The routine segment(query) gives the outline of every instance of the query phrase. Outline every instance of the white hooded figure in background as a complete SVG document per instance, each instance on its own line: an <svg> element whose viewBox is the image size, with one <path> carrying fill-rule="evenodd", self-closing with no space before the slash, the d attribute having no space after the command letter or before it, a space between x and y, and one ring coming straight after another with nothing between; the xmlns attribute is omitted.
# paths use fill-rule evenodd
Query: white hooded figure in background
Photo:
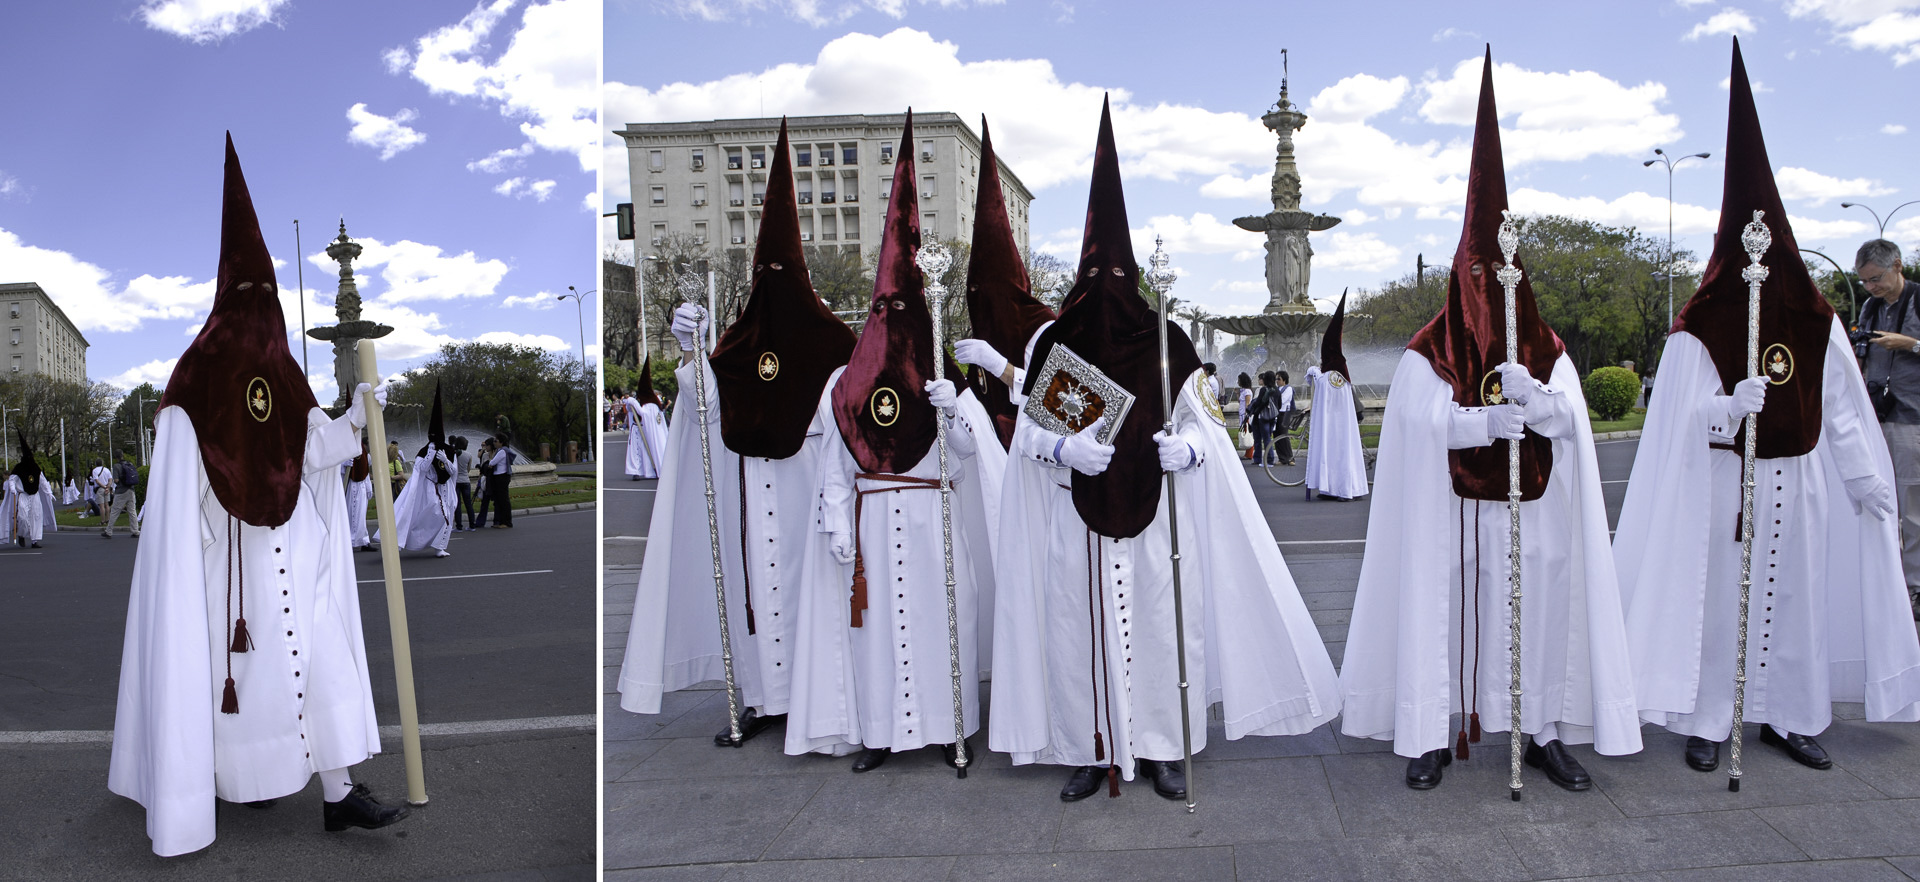
<svg viewBox="0 0 1920 882"><path fill-rule="evenodd" d="M13 543L23 546L39 547L44 532L56 531L54 487L35 460L25 437L22 433L18 438L21 452L20 460L6 476L4 483L4 495L0 497L0 544Z"/></svg>
<svg viewBox="0 0 1920 882"><path fill-rule="evenodd" d="M369 548L371 541L367 524L367 515L371 498L371 480L370 457L363 437L361 453L342 467L345 489L348 519L351 530L350 544L356 550Z"/></svg>
<svg viewBox="0 0 1920 882"><path fill-rule="evenodd" d="M453 464L445 437L440 389L437 384L430 416L427 444L417 453L412 474L394 503L395 529L400 538L400 547L405 550L434 549L436 557L449 557L450 553L447 549L453 529L453 514L457 499ZM382 540L377 529L371 538L375 544Z"/></svg>
<svg viewBox="0 0 1920 882"><path fill-rule="evenodd" d="M60 501L60 505L71 505L81 501L81 494L73 479L69 478Z"/></svg>
<svg viewBox="0 0 1920 882"><path fill-rule="evenodd" d="M321 410L290 352L272 266L229 139L220 267L213 306L197 338L178 361L156 418L146 510L157 512L137 545L123 653L107 786L146 807L146 829L156 855L171 856L203 849L215 839L216 800L254 803L298 793L317 772L322 782L323 822L328 831L386 826L407 815L406 808L381 806L347 771L380 750L338 466L359 451L368 388L362 383L347 414L334 420Z"/></svg>
<svg viewBox="0 0 1920 882"><path fill-rule="evenodd" d="M1320 365L1309 368L1305 375L1312 391L1305 485L1323 498L1348 500L1364 496L1369 492L1364 451L1358 425L1358 414L1352 380L1342 349L1345 297L1344 292L1323 337Z"/></svg>
<svg viewBox="0 0 1920 882"><path fill-rule="evenodd" d="M660 463L667 460L668 433L659 398L651 383L651 358L650 353L643 365L641 381L644 385L644 395L629 391L620 401L627 414L628 442L624 472L633 480L660 478Z"/></svg>

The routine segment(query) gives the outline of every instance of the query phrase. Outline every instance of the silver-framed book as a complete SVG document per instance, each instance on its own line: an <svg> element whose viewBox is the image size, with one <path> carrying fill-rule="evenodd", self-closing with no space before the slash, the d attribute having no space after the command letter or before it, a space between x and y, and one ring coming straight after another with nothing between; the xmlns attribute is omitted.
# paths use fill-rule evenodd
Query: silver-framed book
<svg viewBox="0 0 1920 882"><path fill-rule="evenodd" d="M1102 416L1110 417L1095 438L1102 444L1109 444L1127 417L1136 397L1066 346L1057 343L1052 346L1035 379L1032 392L1023 411L1040 427L1061 435L1077 434Z"/></svg>

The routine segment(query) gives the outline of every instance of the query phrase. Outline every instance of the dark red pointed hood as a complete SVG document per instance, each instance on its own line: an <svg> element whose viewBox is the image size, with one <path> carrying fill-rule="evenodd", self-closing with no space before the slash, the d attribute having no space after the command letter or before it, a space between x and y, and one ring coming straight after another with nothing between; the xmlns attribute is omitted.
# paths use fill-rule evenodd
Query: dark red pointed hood
<svg viewBox="0 0 1920 882"><path fill-rule="evenodd" d="M915 169L912 150L898 151L877 262L874 295L858 340L833 394L832 410L845 443L864 472L898 474L913 469L935 442L934 410L923 387L936 376L932 339L932 314L925 296L923 275L914 261L921 243ZM908 110L900 144L912 142L911 114ZM948 377L958 382L963 378L949 359L944 359Z"/></svg>
<svg viewBox="0 0 1920 882"><path fill-rule="evenodd" d="M810 283L801 240L786 123L783 119L773 160L753 262L751 288L741 313L720 338L708 361L715 375L721 410L721 437L727 448L743 456L784 459L800 451L830 373L847 362L855 341L853 331L820 300ZM652 395L650 375L644 378Z"/></svg>
<svg viewBox="0 0 1920 882"><path fill-rule="evenodd" d="M1161 428L1162 403L1158 315L1140 291L1141 270L1134 257L1109 109L1104 101L1094 160L1081 259L1074 284L1055 323L1044 332L1035 347L1033 364L1043 364L1053 345L1062 343L1136 397L1133 406L1112 440L1116 450L1107 470L1096 477L1072 472L1072 492L1077 512L1094 532L1114 538L1128 538L1142 533L1155 517L1161 486L1157 446L1151 436ZM1189 338L1174 322L1167 322L1169 375L1174 395L1202 364ZM1038 372L1027 376L1026 393L1031 395Z"/></svg>
<svg viewBox="0 0 1920 882"><path fill-rule="evenodd" d="M1493 86L1490 47L1483 71L1462 236L1450 272L1447 299L1442 311L1413 337L1408 348L1425 356L1438 376L1452 387L1454 403L1471 408L1497 403L1498 365L1506 361L1505 293L1495 274L1505 261L1496 237L1504 214L1509 207ZM1565 346L1540 318L1523 257L1516 255L1514 263L1524 272L1516 291L1516 321L1519 331L1519 359L1539 382L1547 382ZM1508 441L1500 440L1492 445L1449 452L1455 492L1465 498L1499 501L1508 499ZM1551 469L1551 446L1547 440L1529 430L1522 442L1522 499L1537 499L1544 491Z"/></svg>
<svg viewBox="0 0 1920 882"><path fill-rule="evenodd" d="M1346 300L1346 291L1342 295L1324 333L1321 348L1319 369L1324 373L1338 373L1349 383L1352 379L1343 351L1344 312Z"/></svg>
<svg viewBox="0 0 1920 882"><path fill-rule="evenodd" d="M1772 382L1758 420L1757 455L1761 458L1797 457L1811 451L1819 440L1822 417L1823 366L1835 313L1814 285L1800 254L1770 166L1748 76L1736 37L1733 50L1722 210L1716 240L1698 290L1677 316L1672 330L1693 334L1706 346L1726 392L1747 375L1746 360L1749 288L1741 273L1750 263L1742 244L1742 232L1759 210L1772 242L1760 261L1769 271L1761 287L1759 342L1763 370Z"/></svg>
<svg viewBox="0 0 1920 882"><path fill-rule="evenodd" d="M968 311L973 337L983 340L1006 357L1013 367L1025 367L1025 347L1039 327L1056 317L1052 309L1032 296L1027 267L1014 237L987 122L983 116L980 184L977 194L966 290ZM1010 390L997 378L975 368L970 371L1004 447L1010 445L1018 411L1009 398Z"/></svg>
<svg viewBox="0 0 1920 882"><path fill-rule="evenodd" d="M179 406L191 420L211 489L229 514L254 526L278 526L290 519L300 492L308 415L318 405L297 362L291 357L272 261L264 242L230 134L227 138L220 253L214 302L202 329L175 365L160 406Z"/></svg>
<svg viewBox="0 0 1920 882"><path fill-rule="evenodd" d="M651 355L649 352L643 363L637 382L637 388L631 393L637 405L652 404L657 407L663 406L652 381ZM817 390L813 399L817 406L818 395ZM722 416L724 421L725 412L723 408ZM801 433L804 438L804 425Z"/></svg>
<svg viewBox="0 0 1920 882"><path fill-rule="evenodd" d="M428 443L421 448L415 456L420 457L427 456L430 448L445 452L449 451L444 431L443 404L440 381L436 380L436 386L428 423L427 438Z"/></svg>

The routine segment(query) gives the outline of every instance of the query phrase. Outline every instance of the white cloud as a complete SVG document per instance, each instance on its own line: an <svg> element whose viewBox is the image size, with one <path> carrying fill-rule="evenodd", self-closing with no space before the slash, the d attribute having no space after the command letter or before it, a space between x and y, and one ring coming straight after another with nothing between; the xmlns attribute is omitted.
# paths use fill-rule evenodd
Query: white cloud
<svg viewBox="0 0 1920 882"><path fill-rule="evenodd" d="M397 363L437 353L444 345L462 342L460 338L438 332L446 327L437 313L420 313L406 306L379 300L370 300L363 303L363 319L390 325L396 330L377 341L379 357L383 363Z"/></svg>
<svg viewBox="0 0 1920 882"><path fill-rule="evenodd" d="M1576 161L1599 155L1631 155L1644 152L1649 144L1669 143L1683 136L1678 116L1659 110L1668 95L1665 85L1650 81L1630 87L1594 71L1547 72L1527 70L1510 64L1495 63L1494 80L1500 117L1513 123L1501 132L1504 157L1509 168L1535 161ZM1419 87L1427 96L1419 115L1431 122L1472 126L1476 116L1483 59L1477 56L1460 61L1447 79L1428 79Z"/></svg>
<svg viewBox="0 0 1920 882"><path fill-rule="evenodd" d="M518 120L521 134L540 149L576 155L584 173L598 170L599 116L601 101L597 51L581 51L601 44L602 20L600 0L556 0L528 4L504 51L489 59L490 39L519 0L494 0L479 5L456 24L445 26L417 39L411 48L391 49L383 56L390 70L405 70L435 93L474 99L497 108L504 118Z"/></svg>
<svg viewBox="0 0 1920 882"><path fill-rule="evenodd" d="M1879 181L1864 178L1840 179L1799 167L1782 167L1774 174L1782 199L1806 200L1817 206L1834 199L1888 195L1896 191L1881 185Z"/></svg>
<svg viewBox="0 0 1920 882"><path fill-rule="evenodd" d="M1774 90L1761 81L1749 79L1749 85L1750 89L1753 93L1758 94L1770 93ZM1729 76L1721 79L1718 84L1719 88L1724 91L1730 91L1731 77Z"/></svg>
<svg viewBox="0 0 1920 882"><path fill-rule="evenodd" d="M377 295L385 303L494 297L499 284L510 267L498 259L480 259L471 251L447 255L439 247L404 239L388 244L377 239L361 237L354 240L364 249L356 263L357 273L365 273L377 268L379 278L387 287ZM307 256L310 263L323 269L337 271L337 265L321 251ZM356 285L362 287L364 297L368 283L356 274Z"/></svg>
<svg viewBox="0 0 1920 882"><path fill-rule="evenodd" d="M199 44L215 43L274 22L274 16L289 0L147 0L136 12L149 28L174 35Z"/></svg>
<svg viewBox="0 0 1920 882"><path fill-rule="evenodd" d="M1854 246L1878 232L1874 226L1861 221L1847 220L1818 220L1795 216L1789 213L1789 219L1796 241L1804 246L1828 243L1845 246L1844 250L1850 254Z"/></svg>
<svg viewBox="0 0 1920 882"><path fill-rule="evenodd" d="M864 11L874 11L896 20L903 19L910 5L936 5L944 9L1001 5L1005 0L928 0L862 0L858 2L825 0L664 0L659 5L682 16L712 22L751 20L757 12L768 11L818 27L844 21ZM1059 21L1072 21L1074 7L1057 1L1050 6Z"/></svg>
<svg viewBox="0 0 1920 882"><path fill-rule="evenodd" d="M1237 280L1231 281L1223 279L1216 279L1208 289L1213 292L1224 292L1240 294L1266 294L1268 290L1264 281Z"/></svg>
<svg viewBox="0 0 1920 882"><path fill-rule="evenodd" d="M153 360L127 370L117 375L105 378L104 382L122 389L132 389L149 382L156 388L165 388L178 359L176 357L162 360Z"/></svg>
<svg viewBox="0 0 1920 882"><path fill-rule="evenodd" d="M1904 134L1907 130L1906 125L1896 124L1887 124L1881 128L1881 132L1888 135L1897 135ZM0 186L0 193L4 193L4 188Z"/></svg>
<svg viewBox="0 0 1920 882"><path fill-rule="evenodd" d="M31 197L25 186L18 178L6 173L4 170L0 170L0 200L11 201L28 201Z"/></svg>
<svg viewBox="0 0 1920 882"><path fill-rule="evenodd" d="M1608 200L1592 196L1572 197L1530 188L1521 188L1510 193L1510 203L1516 214L1537 215L1559 215L1585 219L1611 226L1631 226L1650 234L1664 234L1668 220L1668 201L1664 195L1658 196L1644 192L1633 192ZM1718 227L1719 209L1676 202L1671 209L1675 235L1689 235L1714 232Z"/></svg>
<svg viewBox="0 0 1920 882"><path fill-rule="evenodd" d="M466 166L469 171L497 174L523 166L525 157L529 156L535 149L533 144L529 142L515 148L508 148L497 151L483 159L470 162Z"/></svg>
<svg viewBox="0 0 1920 882"><path fill-rule="evenodd" d="M1690 9L1697 6L1710 5L1717 0L1676 0L1679 6Z"/></svg>
<svg viewBox="0 0 1920 882"><path fill-rule="evenodd" d="M507 344L530 347L546 351L575 350L575 345L556 336L544 334L525 334L503 331L495 331L479 334L472 342L495 345Z"/></svg>
<svg viewBox="0 0 1920 882"><path fill-rule="evenodd" d="M1831 28L1837 41L1845 42L1850 48L1874 50L1894 55L1896 67L1920 60L1920 15L1906 10L1920 10L1920 0L1788 0L1788 12L1795 18L1816 17L1825 21Z"/></svg>
<svg viewBox="0 0 1920 882"><path fill-rule="evenodd" d="M1356 74L1347 77L1322 90L1309 101L1306 110L1313 119L1322 122L1359 122L1389 110L1399 104L1409 90L1409 82L1405 76L1383 79L1366 74Z"/></svg>
<svg viewBox="0 0 1920 882"><path fill-rule="evenodd" d="M596 192L589 191L583 196L581 204L583 210L596 214L600 214L600 195Z"/></svg>
<svg viewBox="0 0 1920 882"><path fill-rule="evenodd" d="M1681 38L1686 41L1696 41L1705 36L1750 34L1755 32L1757 25L1747 13L1735 7L1726 7L1705 21L1698 23Z"/></svg>
<svg viewBox="0 0 1920 882"><path fill-rule="evenodd" d="M516 198L532 197L541 202L546 201L557 184L554 180L543 180L528 182L525 178L516 176L505 180L492 189L495 193Z"/></svg>
<svg viewBox="0 0 1920 882"><path fill-rule="evenodd" d="M1476 32L1464 30L1459 28L1450 26L1442 29L1434 34L1431 39L1434 43L1443 42L1458 37L1476 41L1480 40L1481 36Z"/></svg>
<svg viewBox="0 0 1920 882"><path fill-rule="evenodd" d="M348 109L346 115L352 126L348 135L349 142L379 149L383 161L423 143L428 136L406 125L418 117L417 111L403 108L390 118L368 111L366 103L357 103Z"/></svg>
<svg viewBox="0 0 1920 882"><path fill-rule="evenodd" d="M16 233L0 228L0 267L5 267L9 279L36 282L47 292L83 333L132 331L148 319L188 319L210 307L213 296L213 281L196 282L184 276L156 277L145 273L123 284L116 284L108 270L63 251L41 248L24 243Z"/></svg>
<svg viewBox="0 0 1920 882"><path fill-rule="evenodd" d="M1401 263L1402 249L1381 241L1375 233L1352 233L1341 231L1330 231L1317 239L1321 244L1313 260L1314 266L1321 269L1340 269L1376 272L1388 271Z"/></svg>
<svg viewBox="0 0 1920 882"><path fill-rule="evenodd" d="M1204 254L1231 254L1237 260L1251 259L1263 253L1264 235L1243 230L1208 213L1196 213L1187 218L1176 215L1155 216L1144 225L1131 231L1136 257L1144 264L1144 256L1152 253L1156 235L1164 239L1166 251L1175 255ZM1076 231L1073 244L1076 255L1080 242L1080 233Z"/></svg>
<svg viewBox="0 0 1920 882"><path fill-rule="evenodd" d="M504 299L499 306L510 308L517 306L526 306L532 310L543 311L555 308L559 302L551 292L539 292L534 294L523 296L510 296Z"/></svg>

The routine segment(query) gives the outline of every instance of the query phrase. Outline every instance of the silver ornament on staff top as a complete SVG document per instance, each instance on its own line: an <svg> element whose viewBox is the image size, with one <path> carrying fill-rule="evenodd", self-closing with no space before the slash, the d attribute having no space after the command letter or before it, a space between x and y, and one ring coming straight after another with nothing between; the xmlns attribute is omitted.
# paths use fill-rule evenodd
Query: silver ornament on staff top
<svg viewBox="0 0 1920 882"><path fill-rule="evenodd" d="M1757 411L1744 417L1744 444L1742 454L1742 513L1741 526L1742 558L1737 633L1733 714L1730 733L1729 791L1739 792L1742 773L1742 751L1752 560L1757 427ZM1741 271L1749 287L1746 376L1760 377L1759 341L1760 290L1770 270L1759 262L1772 245L1772 234L1762 220L1764 211L1754 210L1752 220L1742 230L1741 243L1751 263Z"/></svg>
<svg viewBox="0 0 1920 882"><path fill-rule="evenodd" d="M696 327L694 355L695 390L705 496L724 675L728 707L728 735L715 740L722 746L741 747L745 740L741 727L741 714L738 701L723 573L708 417L709 408L706 384L706 357L702 340ZM702 280L690 265L677 283L684 300L700 309L703 317L709 319L704 308L700 307Z"/></svg>
<svg viewBox="0 0 1920 882"><path fill-rule="evenodd" d="M1522 606L1520 503L1522 494L1520 474L1520 441L1508 440L1508 477L1510 620L1510 792L1512 800L1520 801L1523 784L1521 780L1522 744ZM1503 264L1494 274L1503 287L1507 363L1519 364L1517 321L1517 286L1524 275L1514 262L1519 237L1510 211L1504 210L1496 238L1503 256Z"/></svg>
<svg viewBox="0 0 1920 882"><path fill-rule="evenodd" d="M936 436L939 458L939 487L942 521L943 553L954 730L955 767L959 778L966 778L969 761L966 740L961 659L953 546L953 532L947 415L935 412ZM947 290L940 279L952 264L952 255L944 245L934 242L920 246L914 262L922 272L931 313L933 373L936 379L944 377L945 350L944 308Z"/></svg>
<svg viewBox="0 0 1920 882"><path fill-rule="evenodd" d="M1187 777L1187 810L1191 813L1196 810L1196 778L1192 764L1190 708L1188 702L1189 686L1185 635L1176 485L1174 472L1166 472L1166 484L1178 670L1183 743L1183 769ZM1155 236L1156 247L1149 259L1150 269L1144 274L1149 287L1155 292L1158 302L1158 328L1163 419L1162 432L1170 438L1174 433L1172 386L1168 350L1168 318L1171 308L1170 292L1178 276L1171 270L1161 237Z"/></svg>

